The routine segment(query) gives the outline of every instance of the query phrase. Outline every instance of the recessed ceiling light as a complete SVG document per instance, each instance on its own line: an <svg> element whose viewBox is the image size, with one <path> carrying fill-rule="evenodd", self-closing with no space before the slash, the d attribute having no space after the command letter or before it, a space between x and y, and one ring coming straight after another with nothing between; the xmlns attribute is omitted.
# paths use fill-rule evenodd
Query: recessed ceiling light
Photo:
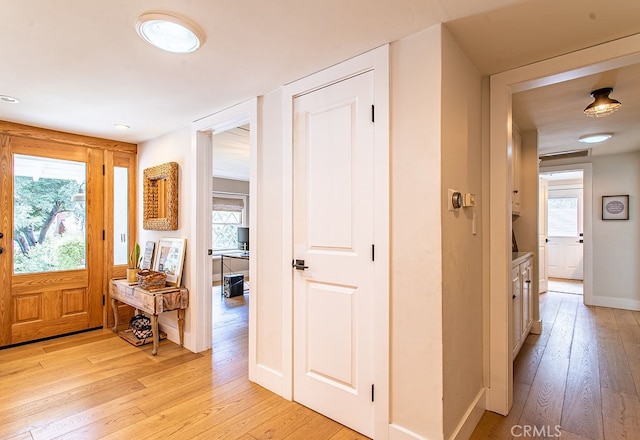
<svg viewBox="0 0 640 440"><path fill-rule="evenodd" d="M596 134L586 135L581 136L578 140L581 142L590 144L603 142L611 138L613 134L611 133L600 133Z"/></svg>
<svg viewBox="0 0 640 440"><path fill-rule="evenodd" d="M16 98L8 95L0 95L0 101L2 101L8 103L17 103L21 102Z"/></svg>
<svg viewBox="0 0 640 440"><path fill-rule="evenodd" d="M147 42L163 50L175 53L189 53L198 49L204 42L205 36L201 28L195 23L187 19L171 13L159 12L154 11L143 14L139 17L136 25L136 29L139 35Z"/></svg>
<svg viewBox="0 0 640 440"><path fill-rule="evenodd" d="M114 126L117 129L121 130L125 130L130 129L130 126L125 124L117 123L115 123Z"/></svg>

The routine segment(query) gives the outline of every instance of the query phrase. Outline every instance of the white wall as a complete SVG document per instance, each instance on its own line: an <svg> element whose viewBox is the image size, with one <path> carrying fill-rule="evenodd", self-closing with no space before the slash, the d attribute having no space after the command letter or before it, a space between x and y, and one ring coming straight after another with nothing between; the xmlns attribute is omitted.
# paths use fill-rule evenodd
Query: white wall
<svg viewBox="0 0 640 440"><path fill-rule="evenodd" d="M462 428L458 426L468 412L474 412L464 430L475 426L484 409L483 357L482 231L481 205L483 201L482 185L481 102L481 75L457 45L446 28L443 28L442 69L442 186L441 190L442 230L442 292L443 336L444 438L449 438ZM447 210L447 188L476 194L476 206L451 211ZM474 214L476 218L476 235L472 233Z"/></svg>
<svg viewBox="0 0 640 440"><path fill-rule="evenodd" d="M194 335L191 329L192 316L195 316L194 311L195 286L191 286L192 274L189 252L190 248L191 229L189 220L193 211L193 202L191 198L191 186L189 176L190 170L194 167L193 160L189 155L191 147L191 132L189 126L153 140L138 145L138 203L137 207L138 217L137 233L138 241L142 246L147 241L157 242L158 239L167 237L174 238L187 238L182 284L190 290L190 305L185 314L185 328L184 343L187 348L195 351L195 344ZM168 162L178 162L179 174L179 197L178 230L174 231L148 231L143 229L142 219L143 173L144 169L162 164ZM170 313L160 314L160 321L161 329L167 333L169 339L175 342L179 342L176 313Z"/></svg>
<svg viewBox="0 0 640 440"><path fill-rule="evenodd" d="M640 270L640 208L637 197L640 193L640 151L630 154L625 154L593 157L593 209L594 283L594 303L599 304L640 310ZM629 194L630 221L602 221L602 195Z"/></svg>
<svg viewBox="0 0 640 440"><path fill-rule="evenodd" d="M258 280L257 293L259 297L259 306L257 312L257 336L256 371L257 381L277 392L282 393L285 385L282 381L283 370L288 367L283 363L283 269L281 265L283 253L290 256L291 249L283 249L283 198L282 103L282 90L277 90L264 96L259 109L258 170L259 179L258 196L258 211L259 231L264 231L258 238Z"/></svg>
<svg viewBox="0 0 640 440"><path fill-rule="evenodd" d="M443 395L442 318L441 191L440 174L441 153L440 116L441 82L441 27L436 26L391 44L390 78L391 126L391 359L390 403L391 421L394 429L430 439L442 438L443 428L442 399Z"/></svg>

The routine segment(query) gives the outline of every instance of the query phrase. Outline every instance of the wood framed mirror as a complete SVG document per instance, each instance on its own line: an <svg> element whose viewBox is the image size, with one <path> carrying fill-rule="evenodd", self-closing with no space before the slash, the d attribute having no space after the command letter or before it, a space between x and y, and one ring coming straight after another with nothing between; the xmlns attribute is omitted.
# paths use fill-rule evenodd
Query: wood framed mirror
<svg viewBox="0 0 640 440"><path fill-rule="evenodd" d="M171 162L145 169L143 175L144 180L143 185L143 228L146 230L160 230L162 231L178 229L178 164L175 162Z"/></svg>

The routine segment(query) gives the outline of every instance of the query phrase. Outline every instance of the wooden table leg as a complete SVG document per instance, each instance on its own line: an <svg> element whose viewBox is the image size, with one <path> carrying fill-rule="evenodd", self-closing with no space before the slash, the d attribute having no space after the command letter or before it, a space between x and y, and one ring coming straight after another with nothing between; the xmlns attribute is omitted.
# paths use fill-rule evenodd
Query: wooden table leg
<svg viewBox="0 0 640 440"><path fill-rule="evenodd" d="M119 317L117 301L116 299L112 299L111 302L114 314L114 326L112 330L113 332L117 332L118 330L119 321Z"/></svg>
<svg viewBox="0 0 640 440"><path fill-rule="evenodd" d="M159 317L155 314L151 316L152 323L153 339L153 348L152 355L156 356L158 351L159 339L158 318Z"/></svg>
<svg viewBox="0 0 640 440"><path fill-rule="evenodd" d="M178 309L177 313L178 315L178 324L179 332L180 346L183 347L184 331L184 320L185 310L183 309Z"/></svg>

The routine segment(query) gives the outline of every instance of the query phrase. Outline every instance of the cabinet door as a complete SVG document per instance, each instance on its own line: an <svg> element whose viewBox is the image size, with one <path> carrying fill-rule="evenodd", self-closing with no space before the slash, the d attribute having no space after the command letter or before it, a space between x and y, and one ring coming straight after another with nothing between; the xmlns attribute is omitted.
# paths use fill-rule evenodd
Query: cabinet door
<svg viewBox="0 0 640 440"><path fill-rule="evenodd" d="M531 270L531 260L528 260L520 264L520 275L522 298L522 316L520 333L522 334L522 338L526 338L527 329L531 321Z"/></svg>
<svg viewBox="0 0 640 440"><path fill-rule="evenodd" d="M512 345L513 353L513 359L516 356L520 343L522 335L522 285L520 274L520 266L517 266L512 269L512 320L511 331L513 339Z"/></svg>

